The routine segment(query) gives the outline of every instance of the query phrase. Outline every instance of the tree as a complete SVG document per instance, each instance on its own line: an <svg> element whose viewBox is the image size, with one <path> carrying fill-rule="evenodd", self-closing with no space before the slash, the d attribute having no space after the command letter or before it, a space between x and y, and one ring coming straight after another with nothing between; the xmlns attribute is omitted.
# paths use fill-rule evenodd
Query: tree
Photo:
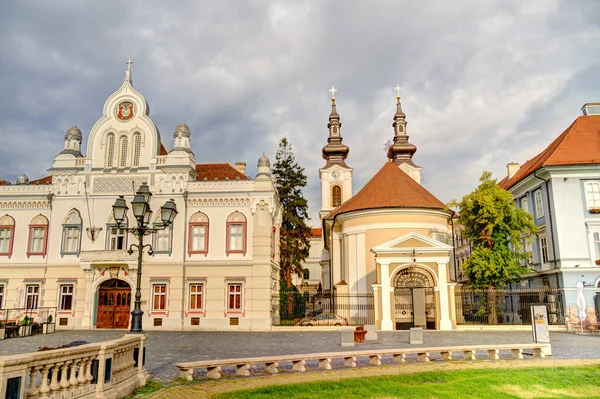
<svg viewBox="0 0 600 399"><path fill-rule="evenodd" d="M483 288L488 290L489 294L483 311L488 312L488 322L495 325L498 320L498 313L496 307L496 289L518 280L521 275L530 271L522 264L531 254L523 252L523 244L532 240L537 231L532 216L524 210L516 208L511 198L512 194L497 185L490 172L484 171L481 176L479 186L472 192L464 196L460 202L453 201L452 205L459 208L459 222L464 229L463 233L471 245L471 254L463 265L463 271L466 275L470 284L476 289Z"/></svg>
<svg viewBox="0 0 600 399"><path fill-rule="evenodd" d="M292 287L292 272L302 276L303 269L302 265L309 254L311 230L307 225L308 217L308 204L302 193L302 188L307 186L307 179L303 167L299 166L292 151L291 143L284 137L280 142L272 172L276 179L276 186L282 206L282 224L280 232L280 255L281 279L285 281L288 289Z"/></svg>

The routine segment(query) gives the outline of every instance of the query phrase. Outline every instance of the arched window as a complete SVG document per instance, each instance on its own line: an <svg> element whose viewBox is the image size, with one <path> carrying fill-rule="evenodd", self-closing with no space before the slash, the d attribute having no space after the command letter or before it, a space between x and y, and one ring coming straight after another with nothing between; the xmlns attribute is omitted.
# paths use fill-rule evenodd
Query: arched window
<svg viewBox="0 0 600 399"><path fill-rule="evenodd" d="M6 256L10 259L12 255L12 247L13 249L15 223L14 219L8 215L0 217L0 256Z"/></svg>
<svg viewBox="0 0 600 399"><path fill-rule="evenodd" d="M305 268L304 270L303 268L303 280L309 280L310 278L310 273L309 269Z"/></svg>
<svg viewBox="0 0 600 399"><path fill-rule="evenodd" d="M48 229L48 219L42 215L38 215L31 220L29 227L29 235L27 255L28 259L32 255L40 255L45 258L47 251Z"/></svg>
<svg viewBox="0 0 600 399"><path fill-rule="evenodd" d="M115 144L115 138L114 134L109 134L107 138L106 162L106 167L110 167L109 168L114 166Z"/></svg>
<svg viewBox="0 0 600 399"><path fill-rule="evenodd" d="M191 216L189 223L188 242L188 254L204 254L206 257L208 253L209 233L209 220L207 215L201 212L198 212Z"/></svg>
<svg viewBox="0 0 600 399"><path fill-rule="evenodd" d="M127 137L122 137L120 141L120 151L119 166L121 167L125 167L127 162L127 150L128 142Z"/></svg>
<svg viewBox="0 0 600 399"><path fill-rule="evenodd" d="M77 210L73 209L68 214L63 223L63 229L61 251L61 257L66 254L69 255L79 255L80 251L82 224L82 220L80 214Z"/></svg>
<svg viewBox="0 0 600 399"><path fill-rule="evenodd" d="M340 206L342 202L341 187L337 185L336 185L332 187L332 207L336 207Z"/></svg>
<svg viewBox="0 0 600 399"><path fill-rule="evenodd" d="M593 208L600 209L600 182L593 181L591 182L586 182L585 187L586 202L588 210Z"/></svg>
<svg viewBox="0 0 600 399"><path fill-rule="evenodd" d="M134 167L139 166L140 157L141 149L141 136L139 133L135 133L133 139L133 165Z"/></svg>
<svg viewBox="0 0 600 399"><path fill-rule="evenodd" d="M528 199L527 197L523 197L521 200L521 209L526 212L529 213Z"/></svg>
<svg viewBox="0 0 600 399"><path fill-rule="evenodd" d="M234 212L227 217L226 228L227 233L226 238L226 254L235 253L243 253L245 256L246 250L246 234L247 228L246 217L240 212Z"/></svg>

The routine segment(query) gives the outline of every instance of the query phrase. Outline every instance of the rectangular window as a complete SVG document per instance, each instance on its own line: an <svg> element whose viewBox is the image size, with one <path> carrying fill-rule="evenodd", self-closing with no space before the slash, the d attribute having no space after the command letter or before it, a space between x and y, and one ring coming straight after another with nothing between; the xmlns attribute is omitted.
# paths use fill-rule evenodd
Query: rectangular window
<svg viewBox="0 0 600 399"><path fill-rule="evenodd" d="M26 288L26 300L25 307L28 309L37 309L39 305L39 296L40 286L38 285L27 285Z"/></svg>
<svg viewBox="0 0 600 399"><path fill-rule="evenodd" d="M236 283L234 284L228 284L228 309L233 310L242 310L242 284Z"/></svg>
<svg viewBox="0 0 600 399"><path fill-rule="evenodd" d="M588 209L596 208L600 208L600 183L596 182L589 182L585 184L586 191L586 200Z"/></svg>
<svg viewBox="0 0 600 399"><path fill-rule="evenodd" d="M189 309L194 310L199 310L203 309L203 284L190 284L190 290Z"/></svg>
<svg viewBox="0 0 600 399"><path fill-rule="evenodd" d="M244 224L229 224L229 251L243 251L244 228Z"/></svg>
<svg viewBox="0 0 600 399"><path fill-rule="evenodd" d="M166 310L166 284L153 284L153 310Z"/></svg>
<svg viewBox="0 0 600 399"><path fill-rule="evenodd" d="M535 200L536 216L538 218L540 218L544 216L543 204L542 199L542 194L541 190L537 190L534 195Z"/></svg>
<svg viewBox="0 0 600 399"><path fill-rule="evenodd" d="M192 252L206 252L206 225L195 225L191 227L191 247Z"/></svg>
<svg viewBox="0 0 600 399"><path fill-rule="evenodd" d="M70 284L66 285L60 285L59 310L72 310L73 300L73 294L74 286Z"/></svg>
<svg viewBox="0 0 600 399"><path fill-rule="evenodd" d="M31 232L30 251L28 252L35 254L44 253L45 243L45 237L46 227L36 227L31 228Z"/></svg>
<svg viewBox="0 0 600 399"><path fill-rule="evenodd" d="M539 241L540 239L540 243L541 263L543 264L547 264L548 262L548 253L547 240L546 236L540 236Z"/></svg>
<svg viewBox="0 0 600 399"><path fill-rule="evenodd" d="M80 243L79 235L79 231L80 231L79 227L72 226L74 227L64 227L63 236L63 244L62 253L79 253L79 241Z"/></svg>
<svg viewBox="0 0 600 399"><path fill-rule="evenodd" d="M163 230L158 230L155 235L155 239L154 250L156 252L161 252L166 253L171 251L171 227L168 227ZM160 226L155 226L158 227Z"/></svg>
<svg viewBox="0 0 600 399"><path fill-rule="evenodd" d="M4 295L5 290L5 286L1 284L0 285L0 309L4 308L3 307Z"/></svg>
<svg viewBox="0 0 600 399"><path fill-rule="evenodd" d="M10 252L11 237L12 229L13 228L0 228L0 254L5 254Z"/></svg>
<svg viewBox="0 0 600 399"><path fill-rule="evenodd" d="M120 250L125 249L126 245L126 241L125 230L119 228L115 226L108 226L108 249L113 250Z"/></svg>
<svg viewBox="0 0 600 399"><path fill-rule="evenodd" d="M598 232L594 232L593 235L594 244L596 260L600 259L600 233Z"/></svg>

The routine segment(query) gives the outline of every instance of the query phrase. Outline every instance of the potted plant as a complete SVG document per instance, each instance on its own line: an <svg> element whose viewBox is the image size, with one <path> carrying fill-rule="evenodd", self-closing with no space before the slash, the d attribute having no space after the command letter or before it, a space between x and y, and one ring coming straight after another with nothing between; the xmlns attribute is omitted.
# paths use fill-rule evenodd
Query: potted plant
<svg viewBox="0 0 600 399"><path fill-rule="evenodd" d="M593 214L600 214L600 208L589 208L589 212Z"/></svg>
<svg viewBox="0 0 600 399"><path fill-rule="evenodd" d="M48 315L46 323L44 323L44 333L47 334L51 334L55 332L55 324L53 321L53 317L50 313L50 315Z"/></svg>
<svg viewBox="0 0 600 399"><path fill-rule="evenodd" d="M31 323L32 325L32 320L29 316L25 316L20 322L21 326L21 336L30 336L31 334L32 328Z"/></svg>
<svg viewBox="0 0 600 399"><path fill-rule="evenodd" d="M600 265L600 259L596 259L598 260L595 260L595 264L598 265Z"/></svg>
<svg viewBox="0 0 600 399"><path fill-rule="evenodd" d="M0 340L2 340L4 339L6 334L5 335L6 329L6 324L4 322L0 321Z"/></svg>

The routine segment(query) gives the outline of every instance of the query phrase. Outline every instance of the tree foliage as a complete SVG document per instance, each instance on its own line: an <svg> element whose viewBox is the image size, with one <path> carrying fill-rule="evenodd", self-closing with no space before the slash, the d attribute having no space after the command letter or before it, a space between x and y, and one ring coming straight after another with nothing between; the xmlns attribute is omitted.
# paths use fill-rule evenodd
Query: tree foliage
<svg viewBox="0 0 600 399"><path fill-rule="evenodd" d="M531 241L537 230L531 215L523 210L516 208L511 198L511 193L503 189L497 185L490 172L484 171L480 178L480 185L472 192L464 196L460 202L454 201L453 205L459 207L459 222L463 229L463 234L471 244L472 252L463 265L463 270L472 286L476 288L484 288L495 289L506 285L510 282L518 280L520 275L529 272L527 268L522 265L523 261L531 256L523 251L524 241Z"/></svg>
<svg viewBox="0 0 600 399"><path fill-rule="evenodd" d="M285 281L288 288L292 286L291 278L293 273L301 275L303 270L302 265L309 254L311 230L307 225L308 217L308 207L307 200L303 197L302 188L307 186L307 179L303 167L299 166L292 151L291 143L284 137L280 141L272 171L276 179L276 186L282 206L282 224L280 232L280 255L281 279Z"/></svg>

